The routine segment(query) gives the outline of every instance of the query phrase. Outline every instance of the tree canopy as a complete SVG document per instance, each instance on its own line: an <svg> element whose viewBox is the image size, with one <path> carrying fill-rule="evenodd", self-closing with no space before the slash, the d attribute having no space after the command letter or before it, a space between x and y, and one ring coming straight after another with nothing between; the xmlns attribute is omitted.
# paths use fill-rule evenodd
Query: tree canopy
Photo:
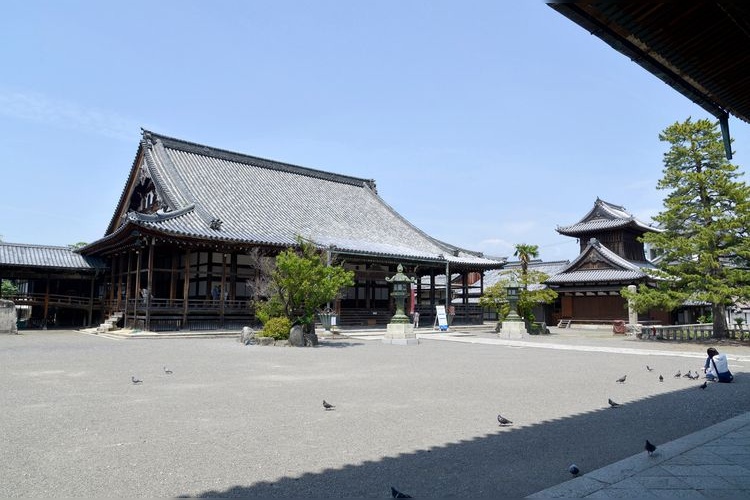
<svg viewBox="0 0 750 500"><path fill-rule="evenodd" d="M552 303L558 296L557 292L549 288L538 286L550 277L543 272L531 269L520 273L510 270L503 273L501 280L485 289L479 302L481 306L496 312L500 320L504 319L509 314L509 305L507 297L507 287L514 276L521 286L517 308L519 315L531 324L536 320L532 310L536 305Z"/></svg>
<svg viewBox="0 0 750 500"><path fill-rule="evenodd" d="M276 257L276 266L271 273L269 287L271 294L269 301L277 309L283 311L283 315L293 322L309 326L314 322L314 317L319 308L336 297L343 287L352 286L354 273L336 265L328 265L324 255L310 243L300 240L298 248L288 248Z"/></svg>
<svg viewBox="0 0 750 500"><path fill-rule="evenodd" d="M693 121L689 118L683 123L678 122L666 128L659 136L660 140L669 143L670 148L664 155L663 176L657 185L658 189L667 191L662 212L653 218L663 231L644 235L643 240L658 252L658 285L654 288L641 285L635 296L623 291L623 295L633 300L636 308L640 311L659 305L668 309L673 309L688 300L711 304L714 324L714 336L721 337L727 333L725 307L735 301L750 299L750 239L747 234L750 223L750 189L740 178L741 172L725 158L721 133L717 128L717 124L705 119Z"/></svg>

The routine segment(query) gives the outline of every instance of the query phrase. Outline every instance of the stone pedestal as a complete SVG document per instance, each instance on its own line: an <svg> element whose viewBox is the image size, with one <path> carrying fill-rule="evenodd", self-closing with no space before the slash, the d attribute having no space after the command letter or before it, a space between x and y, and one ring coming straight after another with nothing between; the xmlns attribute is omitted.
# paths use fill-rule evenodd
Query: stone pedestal
<svg viewBox="0 0 750 500"><path fill-rule="evenodd" d="M498 334L499 338L506 339L522 339L527 332L525 325L523 321L516 321L505 319L502 324L502 328Z"/></svg>
<svg viewBox="0 0 750 500"><path fill-rule="evenodd" d="M15 306L15 303L9 300L4 300L0 299L0 333L18 334L17 325L17 314Z"/></svg>
<svg viewBox="0 0 750 500"><path fill-rule="evenodd" d="M316 335L317 334L319 338L329 338L327 339L333 338L334 334L334 333L331 329L325 330L325 329L321 332L316 331Z"/></svg>
<svg viewBox="0 0 750 500"><path fill-rule="evenodd" d="M418 340L415 333L413 324L409 323L388 323L386 333L382 343L404 345L418 345Z"/></svg>

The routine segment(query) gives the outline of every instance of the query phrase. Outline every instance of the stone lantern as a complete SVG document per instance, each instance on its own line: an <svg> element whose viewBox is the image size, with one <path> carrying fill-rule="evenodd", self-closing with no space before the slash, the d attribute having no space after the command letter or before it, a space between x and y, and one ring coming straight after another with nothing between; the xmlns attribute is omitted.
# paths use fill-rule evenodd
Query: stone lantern
<svg viewBox="0 0 750 500"><path fill-rule="evenodd" d="M521 320L521 318L518 314L517 309L518 303L520 296L520 287L514 275L512 275L511 278L506 287L506 293L509 304L509 313L506 320L515 321Z"/></svg>
<svg viewBox="0 0 750 500"><path fill-rule="evenodd" d="M528 333L523 319L518 314L517 309L520 296L520 287L514 275L513 274L506 287L507 297L510 308L509 313L503 322L502 327L498 335L502 338L507 339L522 339L524 334Z"/></svg>
<svg viewBox="0 0 750 500"><path fill-rule="evenodd" d="M405 313L405 300L409 293L409 286L416 281L403 273L403 267L400 263L397 268L397 273L390 278L386 277L385 280L393 285L391 294L394 299L396 306L396 312L387 326L386 334L382 343L405 345L414 345L418 344L413 324L409 320Z"/></svg>

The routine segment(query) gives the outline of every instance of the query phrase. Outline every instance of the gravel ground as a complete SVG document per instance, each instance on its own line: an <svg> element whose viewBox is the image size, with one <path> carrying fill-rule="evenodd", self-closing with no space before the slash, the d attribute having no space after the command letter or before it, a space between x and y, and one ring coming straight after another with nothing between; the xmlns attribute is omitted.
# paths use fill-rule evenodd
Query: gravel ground
<svg viewBox="0 0 750 500"><path fill-rule="evenodd" d="M415 497L458 496L521 497L569 479L568 465L575 462L585 473L641 451L646 438L659 445L750 410L750 361L731 363L737 382L698 389L699 382L673 376L674 372L701 369L703 360L676 355L658 356L501 346L425 340L417 346L386 345L374 340L326 339L319 348L247 347L232 339L115 340L69 331L49 331L0 336L0 497L175 497L179 496L348 497L389 497L391 484ZM581 345L581 334L550 335L551 342ZM495 419L499 411L515 423L501 428ZM704 347L682 345L681 351L705 352ZM336 405L335 411L323 411L322 399ZM592 338L590 343L608 344L605 336ZM608 397L624 405L610 410ZM626 347L646 348L653 343L639 342ZM610 346L623 345L621 339L610 337ZM142 385L131 384L131 375L143 380ZM736 348L747 360L748 348ZM626 384L614 380L627 373Z"/></svg>

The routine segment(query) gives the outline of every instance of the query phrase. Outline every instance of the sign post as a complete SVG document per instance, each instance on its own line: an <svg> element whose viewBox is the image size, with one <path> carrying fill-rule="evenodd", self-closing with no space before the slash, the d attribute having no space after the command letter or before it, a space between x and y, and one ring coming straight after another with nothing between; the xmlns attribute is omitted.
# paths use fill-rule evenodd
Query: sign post
<svg viewBox="0 0 750 500"><path fill-rule="evenodd" d="M434 329L438 329L441 331L448 331L449 326L448 325L446 310L444 305L436 305L436 316L435 323L433 327Z"/></svg>

